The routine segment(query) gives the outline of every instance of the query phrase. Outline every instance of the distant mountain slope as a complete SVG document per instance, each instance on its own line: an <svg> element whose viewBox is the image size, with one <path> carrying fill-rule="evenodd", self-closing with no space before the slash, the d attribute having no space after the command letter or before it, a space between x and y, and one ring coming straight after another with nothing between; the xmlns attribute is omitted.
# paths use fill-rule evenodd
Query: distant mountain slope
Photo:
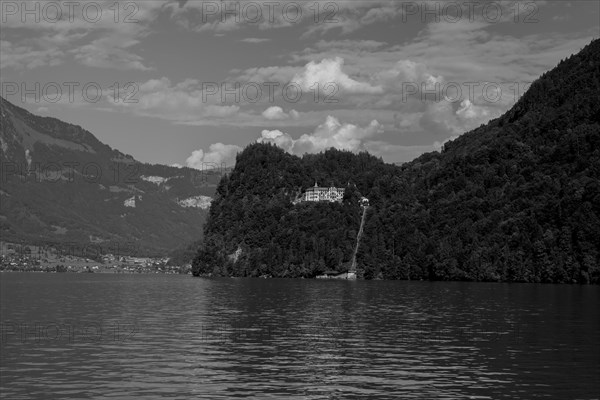
<svg viewBox="0 0 600 400"><path fill-rule="evenodd" d="M365 278L587 283L600 283L600 40L595 40L584 49L538 79L512 109L503 116L448 143L441 153L430 153L402 166L388 165L366 154L354 155L333 150L299 159L271 146L253 144L240 153L232 175L222 179L205 228L205 239L193 263L194 274L301 276L311 277L328 269L344 270L351 256L359 219L358 194L369 196L371 204L357 258L359 275ZM349 190L343 204L291 204L295 191L312 185L315 179L337 185L356 184L356 190Z"/></svg>
<svg viewBox="0 0 600 400"><path fill-rule="evenodd" d="M185 168L144 164L100 142L94 135L78 126L72 125L53 118L39 117L0 98L0 140L1 150L0 233L3 241L15 241L36 244L64 245L80 251L87 245L96 253L98 248L107 251L118 249L151 255L163 255L177 247L199 239L206 215L207 197L213 196L219 176L218 172L203 172Z"/></svg>

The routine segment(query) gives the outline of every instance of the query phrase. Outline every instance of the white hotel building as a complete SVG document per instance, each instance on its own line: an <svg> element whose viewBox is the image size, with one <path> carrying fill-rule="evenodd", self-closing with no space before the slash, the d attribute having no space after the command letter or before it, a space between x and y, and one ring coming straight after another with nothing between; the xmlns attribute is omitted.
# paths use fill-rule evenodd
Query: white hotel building
<svg viewBox="0 0 600 400"><path fill-rule="evenodd" d="M341 202L343 198L345 189L344 188L328 187L318 187L316 182L315 186L306 190L302 198L302 201L316 202L323 201L337 202Z"/></svg>

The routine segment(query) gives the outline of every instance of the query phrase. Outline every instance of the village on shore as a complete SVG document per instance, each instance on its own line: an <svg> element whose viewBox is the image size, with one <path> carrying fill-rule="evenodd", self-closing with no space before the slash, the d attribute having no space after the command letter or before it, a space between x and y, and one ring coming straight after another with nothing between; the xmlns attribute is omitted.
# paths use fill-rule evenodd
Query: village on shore
<svg viewBox="0 0 600 400"><path fill-rule="evenodd" d="M132 273L191 274L191 265L169 265L169 257L136 257L125 255L104 254L94 258L62 253L54 248L9 243L1 242L0 247L0 272L41 272L60 273L64 272L81 273Z"/></svg>

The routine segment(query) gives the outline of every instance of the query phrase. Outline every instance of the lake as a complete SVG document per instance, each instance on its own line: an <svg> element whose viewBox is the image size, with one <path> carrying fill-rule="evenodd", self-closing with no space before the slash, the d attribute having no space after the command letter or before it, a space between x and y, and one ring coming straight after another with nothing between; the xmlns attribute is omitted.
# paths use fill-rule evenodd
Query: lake
<svg viewBox="0 0 600 400"><path fill-rule="evenodd" d="M174 275L144 275L1 273L0 277L1 301L1 335L0 396L7 399L160 398L209 398L335 399L358 398L425 399L598 399L600 395L600 286L423 282L253 279L208 279Z"/></svg>

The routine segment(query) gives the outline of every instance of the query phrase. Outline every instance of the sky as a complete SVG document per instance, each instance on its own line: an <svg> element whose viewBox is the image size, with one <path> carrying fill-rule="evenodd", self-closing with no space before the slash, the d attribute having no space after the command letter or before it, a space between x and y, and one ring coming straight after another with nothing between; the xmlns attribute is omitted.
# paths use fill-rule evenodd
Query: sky
<svg viewBox="0 0 600 400"><path fill-rule="evenodd" d="M332 147L356 152L367 151L389 162L405 163L428 151L439 151L444 143L506 112L537 77L600 36L600 1L401 1L379 0L326 1L185 1L150 0L128 1L5 1L0 2L0 95L35 114L58 118L89 130L101 141L144 162L205 168L208 163L233 165L236 153L253 141L272 142L293 154L316 153Z"/></svg>

